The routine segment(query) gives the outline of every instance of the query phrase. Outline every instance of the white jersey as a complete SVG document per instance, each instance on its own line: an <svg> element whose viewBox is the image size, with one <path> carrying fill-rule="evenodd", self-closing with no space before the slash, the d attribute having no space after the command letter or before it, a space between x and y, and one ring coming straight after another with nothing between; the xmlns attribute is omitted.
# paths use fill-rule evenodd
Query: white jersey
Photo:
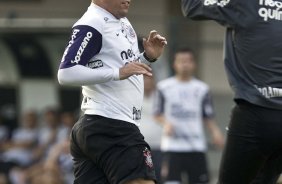
<svg viewBox="0 0 282 184"><path fill-rule="evenodd" d="M210 95L208 86L204 83L196 79L191 80L186 82L180 82L177 78L173 77L158 83L157 88L156 99L154 113L157 115L163 114L168 121L172 123L173 129L173 135L169 136L163 133L161 145L161 151L182 152L189 152L196 151L203 152L207 149L204 131L203 126L203 118L213 118L214 114Z"/></svg>
<svg viewBox="0 0 282 184"><path fill-rule="evenodd" d="M92 3L85 14L74 24L71 39L65 51L60 68L62 69L71 67L75 65L82 65L92 69L95 72L106 69L112 69L118 77L118 69L131 62L136 60L140 61L140 53L138 47L137 35L131 25L127 18L118 19L102 8ZM98 84L83 86L82 89L83 96L82 109L86 114L100 115L108 118L117 119L133 123L138 125L141 118L141 109L143 98L143 75L134 75L127 79L123 80L113 80Z"/></svg>

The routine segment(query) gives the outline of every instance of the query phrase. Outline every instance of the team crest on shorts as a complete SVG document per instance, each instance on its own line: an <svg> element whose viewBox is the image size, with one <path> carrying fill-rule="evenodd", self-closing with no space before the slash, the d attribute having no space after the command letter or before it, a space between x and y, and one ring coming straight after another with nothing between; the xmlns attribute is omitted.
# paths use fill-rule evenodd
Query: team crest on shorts
<svg viewBox="0 0 282 184"><path fill-rule="evenodd" d="M148 167L152 168L153 167L153 163L151 154L150 150L146 147L144 151L143 150L143 155L145 158L145 163Z"/></svg>

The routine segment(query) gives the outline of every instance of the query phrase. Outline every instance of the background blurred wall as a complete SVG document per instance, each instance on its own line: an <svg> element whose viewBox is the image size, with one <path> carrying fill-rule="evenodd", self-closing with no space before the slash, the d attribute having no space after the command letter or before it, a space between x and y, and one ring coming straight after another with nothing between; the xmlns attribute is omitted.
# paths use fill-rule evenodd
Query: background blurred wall
<svg viewBox="0 0 282 184"><path fill-rule="evenodd" d="M90 1L86 0L17 0L8 0L4 1L0 1L0 17L5 18L9 17L28 18L66 18L79 17L81 14L86 8L90 3Z"/></svg>

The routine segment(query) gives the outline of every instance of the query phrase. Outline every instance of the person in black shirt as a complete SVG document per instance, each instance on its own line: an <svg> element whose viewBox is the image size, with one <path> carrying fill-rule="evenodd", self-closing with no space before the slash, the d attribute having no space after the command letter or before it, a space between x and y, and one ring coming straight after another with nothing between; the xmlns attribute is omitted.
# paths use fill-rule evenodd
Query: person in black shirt
<svg viewBox="0 0 282 184"><path fill-rule="evenodd" d="M276 183L281 172L282 164L282 54L282 0L250 0L246 1L238 0L182 0L182 9L185 17L195 20L213 20L226 27L227 31L225 41L225 66L230 85L235 93L234 99L237 104L233 110L228 131L227 143L223 155L220 169L219 184L271 184Z"/></svg>

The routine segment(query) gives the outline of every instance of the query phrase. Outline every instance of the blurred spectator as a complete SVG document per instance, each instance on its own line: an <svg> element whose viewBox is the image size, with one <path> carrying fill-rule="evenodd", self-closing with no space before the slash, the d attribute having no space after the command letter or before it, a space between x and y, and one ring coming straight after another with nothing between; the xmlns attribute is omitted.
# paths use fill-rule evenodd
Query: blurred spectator
<svg viewBox="0 0 282 184"><path fill-rule="evenodd" d="M0 184L8 184L8 182L6 176L2 174L0 174Z"/></svg>
<svg viewBox="0 0 282 184"><path fill-rule="evenodd" d="M19 184L24 184L28 183L35 184L72 184L73 182L73 163L72 158L70 154L70 143L69 139L65 139L65 140L60 142L55 145L52 146L47 156L46 160L43 161L31 167L27 170L24 173L24 182L22 183L16 183Z"/></svg>
<svg viewBox="0 0 282 184"><path fill-rule="evenodd" d="M2 148L4 143L6 142L4 141L7 141L9 133L8 129L3 123L1 115L0 118L0 152L2 151L1 148Z"/></svg>
<svg viewBox="0 0 282 184"><path fill-rule="evenodd" d="M22 177L21 183L16 183L19 184L69 184L73 184L73 163L69 148L69 135L70 131L76 120L74 114L70 112L65 112L61 114L60 119L57 112L53 110L49 110L44 113L44 127L39 131L46 135L41 137L42 141L39 147L41 153L45 151L45 153L40 155L41 157L41 161L21 173L17 173L17 177Z"/></svg>
<svg viewBox="0 0 282 184"><path fill-rule="evenodd" d="M150 146L151 147L153 163L154 163L154 167L156 172L157 179L160 180L161 160L162 157L160 149L160 144L161 140L162 130L161 126L157 123L155 121L153 117L153 98L155 90L155 81L153 77L150 77L144 76L144 98L142 110L142 116L140 128L141 133L144 135L145 139Z"/></svg>
<svg viewBox="0 0 282 184"><path fill-rule="evenodd" d="M5 150L5 151L2 155L2 157L5 161L10 162L14 162L16 165L21 166L27 166L32 163L33 159L32 154L32 150L34 147L37 141L38 132L37 131L37 123L38 125L37 118L37 114L33 111L29 111L31 112L28 112L23 115L23 119L21 125L21 127L17 128L12 134L12 136L11 141L7 141L3 146L3 150Z"/></svg>
<svg viewBox="0 0 282 184"><path fill-rule="evenodd" d="M69 138L70 132L72 128L76 121L74 113L68 112L63 112L60 117L61 125L61 126L58 133L58 139L59 141L63 141L67 138Z"/></svg>
<svg viewBox="0 0 282 184"><path fill-rule="evenodd" d="M191 184L208 183L209 179L205 151L206 153L207 148L203 126L206 125L212 136L213 141L219 148L223 148L224 139L214 119L214 111L208 85L193 77L196 65L193 51L187 48L179 49L175 54L174 63L174 68L176 75L160 82L157 86L156 101L154 110L156 121L160 122L164 127L161 148L165 153L164 163L162 172L165 182L170 183L187 183Z"/></svg>
<svg viewBox="0 0 282 184"><path fill-rule="evenodd" d="M7 141L1 145L2 149L4 151L0 158L1 158L1 167L0 171L8 175L11 169L17 167L24 168L30 165L34 160L33 154L32 154L36 144L38 135L37 127L38 123L37 114L33 111L29 111L24 114L22 119L21 126L15 130L12 134L12 137L10 141Z"/></svg>
<svg viewBox="0 0 282 184"><path fill-rule="evenodd" d="M73 184L73 163L69 148L69 134L76 120L75 115L70 112L63 112L59 117L59 113L53 109L47 109L43 115L42 127L38 129L38 119L37 114L33 111L26 112L22 117L21 126L13 131L11 140L7 139L8 132L6 128L1 125L1 118L0 121L0 134L1 138L0 143L0 148L3 152L0 156L0 184L69 184Z"/></svg>
<svg viewBox="0 0 282 184"><path fill-rule="evenodd" d="M73 172L73 164L72 157L70 153L70 141L71 140L67 139L66 140L59 143L55 146L53 148L48 156L48 157L45 163L45 170L47 170L50 172L60 173L60 175L63 179L66 184L72 184L74 179Z"/></svg>
<svg viewBox="0 0 282 184"><path fill-rule="evenodd" d="M55 109L48 109L44 112L43 117L43 119L42 123L43 127L39 130L39 145L37 149L35 154L38 159L42 158L45 159L47 155L50 150L51 146L52 146L58 142L60 142L60 140L58 134L60 129L59 114Z"/></svg>
<svg viewBox="0 0 282 184"><path fill-rule="evenodd" d="M69 139L71 130L76 121L74 113L68 112L63 112L60 117L61 117L61 125L60 129L58 133L58 138L59 142L55 145L53 147L50 151L48 155L44 165L44 169L50 173L59 173L59 178L64 181L65 184L72 184L74 179L73 172L73 163L72 158L70 152L70 141Z"/></svg>
<svg viewBox="0 0 282 184"><path fill-rule="evenodd" d="M2 120L1 120L3 125L5 125L8 130L9 133L8 136L10 138L12 133L15 128L17 128L18 124L17 117L17 112L16 108L14 104L2 104L2 106L0 106L0 115Z"/></svg>

